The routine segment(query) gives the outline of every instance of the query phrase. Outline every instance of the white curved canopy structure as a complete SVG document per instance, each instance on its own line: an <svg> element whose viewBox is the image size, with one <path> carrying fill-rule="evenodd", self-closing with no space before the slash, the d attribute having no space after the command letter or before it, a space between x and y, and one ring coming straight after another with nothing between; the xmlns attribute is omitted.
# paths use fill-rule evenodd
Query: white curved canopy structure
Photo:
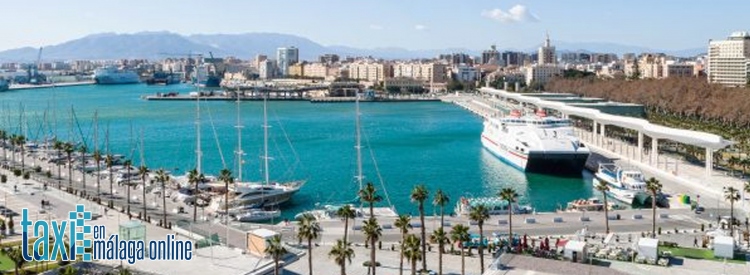
<svg viewBox="0 0 750 275"><path fill-rule="evenodd" d="M512 93L506 91L489 88L480 88L481 92L515 100L519 102L529 103L539 107L557 110L564 114L576 116L591 119L599 123L607 125L612 125L638 131L648 136L659 139L666 139L686 144L693 145L714 150L722 149L733 144L734 142L717 135L703 132L674 128L653 124L644 119L607 114L595 109L570 106L567 103L545 100L539 97L526 96L522 94Z"/></svg>

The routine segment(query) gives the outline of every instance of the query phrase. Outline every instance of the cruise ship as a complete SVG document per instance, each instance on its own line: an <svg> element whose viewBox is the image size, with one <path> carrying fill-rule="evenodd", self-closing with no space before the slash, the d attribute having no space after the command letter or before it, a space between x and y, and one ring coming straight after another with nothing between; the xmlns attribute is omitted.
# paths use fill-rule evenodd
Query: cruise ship
<svg viewBox="0 0 750 275"><path fill-rule="evenodd" d="M481 141L485 148L505 162L523 171L535 173L566 175L580 175L591 151L581 143L574 134L570 120L561 118L547 116L543 110L539 110L532 115L524 115L518 110L512 110L509 116L498 118L490 118L485 121Z"/></svg>
<svg viewBox="0 0 750 275"><path fill-rule="evenodd" d="M137 73L131 70L123 69L119 69L113 66L108 66L95 70L94 77L96 84L130 84L139 83L139 77Z"/></svg>

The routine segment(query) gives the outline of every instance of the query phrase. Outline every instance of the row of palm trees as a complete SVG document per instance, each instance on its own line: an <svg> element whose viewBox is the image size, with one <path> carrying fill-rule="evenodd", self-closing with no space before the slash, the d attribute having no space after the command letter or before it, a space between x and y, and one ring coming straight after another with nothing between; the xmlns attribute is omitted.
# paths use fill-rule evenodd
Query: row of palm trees
<svg viewBox="0 0 750 275"><path fill-rule="evenodd" d="M444 229L444 207L451 199L441 190L436 190L432 203L440 209L441 226L434 230L427 240L424 224L424 204L429 198L429 190L421 184L414 187L410 195L412 201L416 204L419 211L420 231L419 235L409 233L413 228L412 217L405 215L401 215L394 221L394 225L401 233L399 274L403 274L404 268L404 258L411 264L411 274L415 274L418 270L417 265L421 261L421 270L427 270L426 249L426 242L430 241L438 245L438 274L443 274L442 263L446 245L452 242L459 244L461 255L461 274L465 274L465 262L464 243L470 241L469 227L461 224L455 225L448 233ZM370 247L370 260L364 263L368 268L368 274L376 275L378 264L376 260L377 251L374 246L382 236L382 228L374 214L374 204L383 200L372 183L367 183L359 192L359 196L362 202L368 205L370 215L363 223L362 230L365 237L366 246ZM351 205L345 205L338 210L337 214L345 223L343 238L337 241L328 254L340 268L340 274L345 275L347 263L350 263L355 254L348 239L349 221L356 218L356 211ZM297 238L299 242L306 241L308 252L308 266L309 274L313 275L312 240L319 238L322 231L318 222L313 215L305 214L298 219ZM270 240L265 252L273 258L276 274L280 273L279 261L287 252L282 243L280 236L276 236ZM489 211L485 206L480 205L473 208L469 217L478 227L480 240L484 240L483 223L489 219ZM517 192L511 188L504 188L497 194L510 205L518 201L519 196ZM484 273L484 243L480 241L479 249L480 265L481 272ZM512 211L509 211L509 225L512 224ZM509 235L512 236L512 226L509 226Z"/></svg>

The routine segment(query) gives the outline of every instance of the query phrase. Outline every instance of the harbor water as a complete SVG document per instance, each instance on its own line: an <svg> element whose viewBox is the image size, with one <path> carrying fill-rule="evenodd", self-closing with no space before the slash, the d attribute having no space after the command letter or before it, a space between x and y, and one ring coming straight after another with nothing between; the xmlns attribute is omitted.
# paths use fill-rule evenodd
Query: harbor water
<svg viewBox="0 0 750 275"><path fill-rule="evenodd" d="M425 184L431 193L440 188L452 199L445 211L452 213L456 201L462 196L471 197L494 196L504 187L513 187L520 195L521 203L529 203L538 211L553 211L570 201L593 196L591 173L584 172L581 178L567 178L523 173L502 162L481 147L480 136L482 129L482 119L454 105L440 102L410 102L406 103L361 103L363 169L366 181L373 182L384 199L380 206L393 205L399 213L417 214L416 207L409 199L409 193L415 184ZM107 128L110 150L133 160L136 165L143 163L151 169L163 168L178 176L196 167L196 101L146 101L140 96L171 92L186 94L196 89L192 85L150 86L139 84L104 86L92 85L29 90L0 93L0 125L11 133L17 133L21 125L23 135L32 140L43 140L45 136L55 136L105 150ZM304 179L308 182L283 210L283 217L292 217L298 212L312 209L317 205L333 204L354 199L359 188L356 181L355 120L354 103L312 103L305 101L268 101L270 174L275 181ZM224 167L231 169L237 177L237 102L212 101L200 103L202 173L216 175ZM263 129L263 101L244 101L240 103L242 125L243 181L262 181ZM426 208L427 214L437 213L430 203ZM98 125L98 146L94 142L95 125ZM96 112L98 124L93 123Z"/></svg>

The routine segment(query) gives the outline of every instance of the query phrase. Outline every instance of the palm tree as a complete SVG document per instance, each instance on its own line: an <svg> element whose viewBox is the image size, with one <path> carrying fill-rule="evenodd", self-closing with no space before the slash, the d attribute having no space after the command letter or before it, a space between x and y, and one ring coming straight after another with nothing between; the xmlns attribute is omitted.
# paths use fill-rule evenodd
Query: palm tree
<svg viewBox="0 0 750 275"><path fill-rule="evenodd" d="M6 141L8 137L7 132L4 130L0 130L0 141L2 142L0 145L2 146L3 150L3 160L6 161L7 161Z"/></svg>
<svg viewBox="0 0 750 275"><path fill-rule="evenodd" d="M146 177L147 177L150 170L144 165L140 165L138 173L142 180L142 185L143 193L142 191L143 197L142 196L143 204L143 214L142 218L145 220L147 219L147 213L146 192Z"/></svg>
<svg viewBox="0 0 750 275"><path fill-rule="evenodd" d="M81 145L78 149L78 150L81 155L81 167L82 183L82 187L83 193L82 191L81 196L83 196L83 194L87 192L86 187L86 172L85 168L86 164L85 157L88 149L85 145Z"/></svg>
<svg viewBox="0 0 750 275"><path fill-rule="evenodd" d="M422 246L421 250L422 254L422 270L427 270L426 265L426 237L424 217L424 201L428 199L429 193L427 189L424 185L420 184L420 185L415 186L411 193L410 197L412 202L416 202L418 204L418 208L420 219L421 227L420 225Z"/></svg>
<svg viewBox="0 0 750 275"><path fill-rule="evenodd" d="M743 192L750 193L750 181L746 182L745 182L743 190L745 191Z"/></svg>
<svg viewBox="0 0 750 275"><path fill-rule="evenodd" d="M224 182L225 186L225 198L224 202L225 206L224 208L225 212L225 223L228 224L229 218L229 214L228 210L229 202L228 198L229 194L229 184L235 183L234 182L234 177L233 179L231 170L225 168L220 171L219 177L218 179L223 182Z"/></svg>
<svg viewBox="0 0 750 275"><path fill-rule="evenodd" d="M301 240L303 239L307 240L309 274L312 275L313 273L312 258L312 240L318 238L321 231L322 231L319 224L314 216L308 213L298 219L299 222L298 227L297 237Z"/></svg>
<svg viewBox="0 0 750 275"><path fill-rule="evenodd" d="M105 163L107 167L109 172L108 177L109 177L110 189L110 194L109 192L110 198L110 203L113 199L114 193L113 187L114 177L113 171L114 161L114 156L108 153L105 157Z"/></svg>
<svg viewBox="0 0 750 275"><path fill-rule="evenodd" d="M658 193L661 192L662 185L658 180L653 177L652 177L647 180L646 185L646 189L651 193L652 197L652 237L653 239L656 235L656 228L655 224L656 218L656 198Z"/></svg>
<svg viewBox="0 0 750 275"><path fill-rule="evenodd" d="M411 234L406 237L405 242L405 249L401 252L407 259L411 264L411 274L414 275L416 274L416 265L417 261L423 260L423 255L421 250L420 252L420 244L421 240L414 234Z"/></svg>
<svg viewBox="0 0 750 275"><path fill-rule="evenodd" d="M444 206L449 203L450 199L441 189L438 189L435 194L435 195L433 199L433 204L434 206L438 206L440 209L440 227L444 227Z"/></svg>
<svg viewBox="0 0 750 275"><path fill-rule="evenodd" d="M599 181L599 183L595 186L596 190L597 190L603 193L602 194L604 201L605 221L605 230L607 234L609 233L608 214L607 193L610 189L608 184L607 183L603 181Z"/></svg>
<svg viewBox="0 0 750 275"><path fill-rule="evenodd" d="M125 183L125 185L127 193L126 192L127 200L127 213L130 214L130 179L126 179L128 180ZM128 175L129 178L132 164L132 161L130 160L125 160L124 163L124 165L127 171Z"/></svg>
<svg viewBox="0 0 750 275"><path fill-rule="evenodd" d="M439 227L432 233L431 237L431 241L437 243L438 245L438 257L439 255L438 274L442 275L442 268L444 248L445 243L448 243L449 241L447 234L443 229L443 227Z"/></svg>
<svg viewBox="0 0 750 275"><path fill-rule="evenodd" d="M73 167L72 158L72 154L74 150L73 144L72 144L68 142L63 144L63 151L66 153L67 157L68 172L69 186L70 187L72 193L72 187L73 189L72 182L72 165ZM61 190L61 186L57 186L60 188Z"/></svg>
<svg viewBox="0 0 750 275"><path fill-rule="evenodd" d="M739 190L731 186L729 187L724 188L725 193L724 196L725 199L729 200L730 204L730 223L729 221L730 229L730 236L733 237L733 229L734 223L733 208L734 202L739 200L740 198Z"/></svg>
<svg viewBox="0 0 750 275"><path fill-rule="evenodd" d="M194 186L194 190L193 195L194 198L193 203L194 208L193 211L193 221L196 222L197 220L197 215L198 193L198 184L204 182L205 180L205 176L201 173L200 175L195 168L194 170L189 171L188 178L188 182Z"/></svg>
<svg viewBox="0 0 750 275"><path fill-rule="evenodd" d="M64 143L60 141L56 140L53 143L53 149L57 151L57 157L61 156L64 148ZM61 163L58 159L56 162L56 164L58 172L58 184L62 178L61 175Z"/></svg>
<svg viewBox="0 0 750 275"><path fill-rule="evenodd" d="M64 268L60 268L63 270L60 273L60 275L76 275L78 274L78 270L73 266L71 265L69 265ZM121 272L117 274L122 275L123 275L121 270Z"/></svg>
<svg viewBox="0 0 750 275"><path fill-rule="evenodd" d="M364 222L363 231L366 237L366 241L370 242L371 253L370 258L370 267L372 271L371 273L369 272L367 273L374 275L376 274L376 266L377 268L376 259L376 254L375 244L379 239L382 235L382 229L375 218L371 216L368 220Z"/></svg>
<svg viewBox="0 0 750 275"><path fill-rule="evenodd" d="M15 134L11 134L9 138L9 142L12 150L11 161L15 167L15 161L16 143L16 139L17 135Z"/></svg>
<svg viewBox="0 0 750 275"><path fill-rule="evenodd" d="M22 250L19 248L14 248L7 252L6 252L9 259L10 259L14 266L16 275L19 275L19 269L22 269L23 266L26 262L26 260L24 259Z"/></svg>
<svg viewBox="0 0 750 275"><path fill-rule="evenodd" d="M128 268L124 268L119 270L118 275L132 275L132 273ZM73 274L78 274L77 272Z"/></svg>
<svg viewBox="0 0 750 275"><path fill-rule="evenodd" d="M348 228L349 230L348 223L349 219L350 219L354 220L356 216L356 211L351 207L352 206L348 204L338 209L336 214L340 217L344 219L345 223L345 232L344 237L343 239L344 243L348 244Z"/></svg>
<svg viewBox="0 0 750 275"><path fill-rule="evenodd" d="M93 158L96 163L97 169L97 175L96 179L97 187L97 196L100 201L101 198L101 194L100 179L101 171L100 166L102 158L102 154L99 150L95 150L93 153Z"/></svg>
<svg viewBox="0 0 750 275"><path fill-rule="evenodd" d="M163 226L166 227L167 225L167 221L166 200L166 182L170 180L170 176L166 173L164 169L160 169L156 171L156 181L161 183L161 189L163 201Z"/></svg>
<svg viewBox="0 0 750 275"><path fill-rule="evenodd" d="M407 215L400 215L393 224L399 230L402 235L400 247L400 251L404 251L404 246L407 234L412 227L411 223L411 217ZM400 256L399 274L403 274L403 264L404 256L402 252Z"/></svg>
<svg viewBox="0 0 750 275"><path fill-rule="evenodd" d="M351 258L355 256L353 249L349 245L349 244L341 240L337 240L336 245L332 247L331 251L328 254L329 257L333 258L337 265L339 265L341 269L341 275L346 275L346 264L348 261L351 265Z"/></svg>
<svg viewBox="0 0 750 275"><path fill-rule="evenodd" d="M461 255L461 274L464 275L465 273L465 263L464 246L464 242L468 242L470 240L469 229L466 225L458 224L452 228L450 235L452 242L459 244Z"/></svg>
<svg viewBox="0 0 750 275"><path fill-rule="evenodd" d="M476 222L479 229L479 234L480 236L478 249L480 261L480 267L481 273L484 273L484 266L483 249L484 245L483 228L484 222L489 219L489 211L484 205L480 204L479 206L473 207L469 215L470 220Z"/></svg>
<svg viewBox="0 0 750 275"><path fill-rule="evenodd" d="M370 217L374 217L374 203L380 202L383 198L379 195L378 195L374 186L371 182L368 182L363 189L359 190L359 194L360 200L364 202L369 204L369 209Z"/></svg>
<svg viewBox="0 0 750 275"><path fill-rule="evenodd" d="M499 196L508 203L509 226L508 233L509 231L510 244L512 245L513 236L512 229L513 204L517 201L519 196L514 189L510 188L504 188L500 191Z"/></svg>
<svg viewBox="0 0 750 275"><path fill-rule="evenodd" d="M287 254L287 251L283 245L281 241L280 235L275 235L269 240L268 245L265 249L264 252L272 257L274 261L274 274L279 275L280 271L279 262L282 257Z"/></svg>
<svg viewBox="0 0 750 275"><path fill-rule="evenodd" d="M25 169L25 156L24 152L25 138L23 135L19 135L15 136L15 144L19 146L20 146L21 160L21 169L23 173Z"/></svg>

